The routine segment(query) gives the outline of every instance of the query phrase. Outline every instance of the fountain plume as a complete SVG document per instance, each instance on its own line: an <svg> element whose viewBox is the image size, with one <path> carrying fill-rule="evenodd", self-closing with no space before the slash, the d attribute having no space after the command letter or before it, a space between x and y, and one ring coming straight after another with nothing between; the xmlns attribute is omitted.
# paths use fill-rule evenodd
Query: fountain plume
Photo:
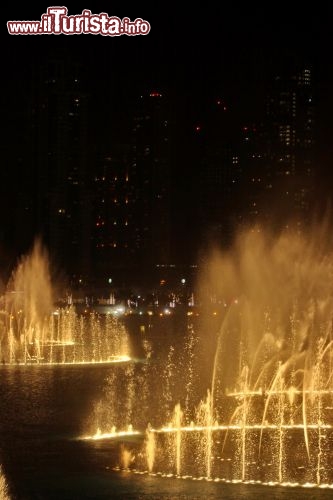
<svg viewBox="0 0 333 500"><path fill-rule="evenodd" d="M267 484L296 484L324 486L333 486L333 469L330 460L333 444L333 333L332 328L333 306L333 249L320 228L315 232L301 235L296 231L286 231L275 237L255 228L240 234L229 251L213 251L201 275L200 320L193 326L193 318L189 319L193 329L197 329L197 343L189 339L181 347L173 340L163 348L164 355L145 364L145 394L150 394L150 404L142 423L137 416L136 426L145 438L142 452L146 459L143 466L151 472L181 477L186 476L238 482L259 482Z"/></svg>
<svg viewBox="0 0 333 500"><path fill-rule="evenodd" d="M4 474L2 470L2 466L0 464L0 496L1 500L11 500L10 493L9 495L9 490L5 475Z"/></svg>
<svg viewBox="0 0 333 500"><path fill-rule="evenodd" d="M74 306L58 307L54 306L54 297L48 253L40 240L36 240L32 250L29 254L22 257L9 282L5 296L1 300L3 307L0 313L0 358L3 364L64 364L87 363L101 363L125 361L129 360L129 344L127 332L123 324L111 315L102 317L94 311L89 311L88 315L78 314Z"/></svg>

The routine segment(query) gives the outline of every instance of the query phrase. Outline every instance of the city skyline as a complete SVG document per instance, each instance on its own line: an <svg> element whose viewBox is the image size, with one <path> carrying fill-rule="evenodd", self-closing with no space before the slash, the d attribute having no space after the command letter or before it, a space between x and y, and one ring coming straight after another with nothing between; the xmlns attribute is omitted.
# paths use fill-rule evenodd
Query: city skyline
<svg viewBox="0 0 333 500"><path fill-rule="evenodd" d="M323 12L293 26L292 18L270 20L265 12L254 9L250 14L230 8L225 16L211 17L209 27L202 13L193 11L186 20L176 16L144 12L123 13L131 18L142 17L151 23L151 33L146 36L110 38L85 36L14 37L7 34L6 40L11 49L5 56L6 71L3 104L8 124L4 138L4 157L11 170L3 172L2 185L7 187L2 194L2 252L13 255L14 260L31 245L36 232L42 232L49 223L46 239L51 251L65 245L66 249L58 264L67 271L81 260L83 268L102 259L90 239L97 237L89 231L84 234L85 225L96 226L97 220L92 221L99 209L91 198L95 196L92 184L105 159L127 148L127 167L138 163L132 186L137 192L132 211L138 210L138 200L149 202L148 190L154 189L160 201L158 205L150 206L150 214L155 213L155 221L145 225L142 206L132 227L132 236L136 230L141 243L131 237L123 244L130 248L137 245L140 252L131 254L139 263L188 265L197 263L198 253L208 237L202 229L210 217L218 217L218 210L228 211L232 221L241 202L240 192L227 203L215 204L214 213L208 211L200 197L201 181L196 179L199 168L220 168L221 193L230 179L225 181L226 165L218 167L220 161L226 162L231 150L225 133L236 129L239 136L247 127L259 129L267 117L267 100L274 78L283 71L290 75L304 70L311 71L311 84L316 112L312 128L315 139L316 155L312 167L317 177L313 182L317 197L310 208L329 200L331 187L331 123L332 97L329 90L332 79L332 67L328 57L326 22ZM62 125L61 113L77 113L66 108L58 108L53 112L62 135L63 146L53 145L57 157L52 165L48 148L54 138L47 124L52 114L47 110L44 118L33 116L32 110L51 96L40 76L55 57L63 61L69 76L76 60L80 68L80 109L78 125L82 135L78 143L77 160L73 160L73 142L66 131L69 125ZM133 147L144 147L144 141L153 141L152 132L147 129L143 138L132 133L135 120L142 120L146 111L138 108L139 102L154 99L164 103L168 133L164 140L169 141L168 151L156 150L155 159L168 170L171 182L168 187L149 180L152 172L143 178L143 171L149 172L153 165L144 158L144 151L133 153ZM64 208L59 202L65 195L63 180L55 187L55 176L60 175L61 169L73 185L82 183L80 194L66 194L85 202L74 226L55 223L48 217L51 205L61 214ZM18 204L36 207L24 222L20 210L13 209L15 224L8 220L4 208L14 201L16 195ZM223 124L211 116L214 105L225 111L228 120ZM72 226L81 230L76 239L76 250L70 255L69 234L73 234ZM16 15L9 15L8 19L39 19L42 13L25 15L16 8ZM59 97L75 92L71 86L51 91ZM232 163L237 164L239 144L245 139L238 136ZM62 164L60 152L68 154L72 159ZM226 22L229 17L238 21L235 29ZM77 175L71 174L75 161L79 164ZM83 9L70 9L70 14L79 14ZM96 12L108 11L103 7L90 9ZM263 142L253 155L262 153ZM152 243L158 251L153 258ZM212 197L219 193L214 185ZM117 242L109 239L111 244L117 249ZM252 191L244 184L244 193ZM198 231L190 226L200 224ZM205 153L200 143L203 136ZM109 15L120 15L113 10ZM224 224L224 214L219 224ZM48 199L45 207L45 192Z"/></svg>

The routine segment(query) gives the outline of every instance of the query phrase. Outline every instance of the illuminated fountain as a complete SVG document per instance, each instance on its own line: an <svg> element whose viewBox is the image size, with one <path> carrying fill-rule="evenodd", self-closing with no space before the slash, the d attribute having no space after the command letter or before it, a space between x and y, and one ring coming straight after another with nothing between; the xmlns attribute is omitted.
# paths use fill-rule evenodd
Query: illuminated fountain
<svg viewBox="0 0 333 500"><path fill-rule="evenodd" d="M1 464L0 467L0 496L1 500L10 500L9 490L7 482L4 473L3 475Z"/></svg>
<svg viewBox="0 0 333 500"><path fill-rule="evenodd" d="M232 482L256 482L274 484L333 487L333 258L323 245L319 234L314 238L302 238L294 234L285 234L273 240L258 231L250 231L239 237L230 254L215 253L200 279L204 292L202 310L211 313L209 302L212 296L221 316L221 327L216 335L199 325L192 331L192 323L180 349L170 345L169 352L161 355L149 352L146 366L133 368L133 372L124 374L121 384L130 401L131 411L120 419L120 427L131 423L140 433L142 442L122 445L120 465L125 462L130 469L169 476ZM108 389L113 388L107 398L99 404L99 432L103 439L103 418L107 428L107 414L117 421L118 409L114 391L117 384L114 379ZM206 369L200 351L208 342L216 346L210 362L210 383L205 386L203 373Z"/></svg>
<svg viewBox="0 0 333 500"><path fill-rule="evenodd" d="M7 292L2 299L2 309L0 313L0 359L3 365L24 364L36 364L40 365L102 363L129 361L127 332L121 322L111 315L102 316L94 312L87 314L78 314L73 306L55 309L53 302L53 296L47 255L41 244L37 241L30 255L24 257L19 264L10 281Z"/></svg>

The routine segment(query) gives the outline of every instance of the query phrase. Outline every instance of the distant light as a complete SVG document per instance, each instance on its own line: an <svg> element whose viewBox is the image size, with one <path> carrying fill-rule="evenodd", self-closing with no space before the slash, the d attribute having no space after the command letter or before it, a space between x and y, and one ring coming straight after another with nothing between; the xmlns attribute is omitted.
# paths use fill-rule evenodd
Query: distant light
<svg viewBox="0 0 333 500"><path fill-rule="evenodd" d="M108 281L109 284L113 283L112 282L112 278L109 278Z"/></svg>
<svg viewBox="0 0 333 500"><path fill-rule="evenodd" d="M183 277L181 280L182 285L183 284L187 283L186 282L186 281Z"/></svg>
<svg viewBox="0 0 333 500"><path fill-rule="evenodd" d="M195 129L198 133L201 129L201 125L200 127L199 125L195 127Z"/></svg>
<svg viewBox="0 0 333 500"><path fill-rule="evenodd" d="M151 98L152 97L162 97L162 94L156 91L154 91L149 94Z"/></svg>

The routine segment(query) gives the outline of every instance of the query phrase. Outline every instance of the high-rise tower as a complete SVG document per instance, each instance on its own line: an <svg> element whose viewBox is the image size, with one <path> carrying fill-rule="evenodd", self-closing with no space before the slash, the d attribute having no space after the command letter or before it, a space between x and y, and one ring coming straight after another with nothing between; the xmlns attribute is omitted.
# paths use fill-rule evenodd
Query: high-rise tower
<svg viewBox="0 0 333 500"><path fill-rule="evenodd" d="M36 82L33 98L34 156L36 187L35 208L38 232L42 234L53 256L64 271L70 276L81 279L89 273L90 263L91 205L88 170L91 153L89 146L89 122L88 118L89 96L84 80L83 65L63 52L56 52L38 66L35 75Z"/></svg>
<svg viewBox="0 0 333 500"><path fill-rule="evenodd" d="M266 122L266 159L267 167L266 180L267 188L279 201L280 213L284 220L291 219L300 227L309 219L312 200L315 171L315 141L314 126L315 122L314 111L314 96L311 67L305 66L298 70L282 72L275 76L269 95L267 103Z"/></svg>

